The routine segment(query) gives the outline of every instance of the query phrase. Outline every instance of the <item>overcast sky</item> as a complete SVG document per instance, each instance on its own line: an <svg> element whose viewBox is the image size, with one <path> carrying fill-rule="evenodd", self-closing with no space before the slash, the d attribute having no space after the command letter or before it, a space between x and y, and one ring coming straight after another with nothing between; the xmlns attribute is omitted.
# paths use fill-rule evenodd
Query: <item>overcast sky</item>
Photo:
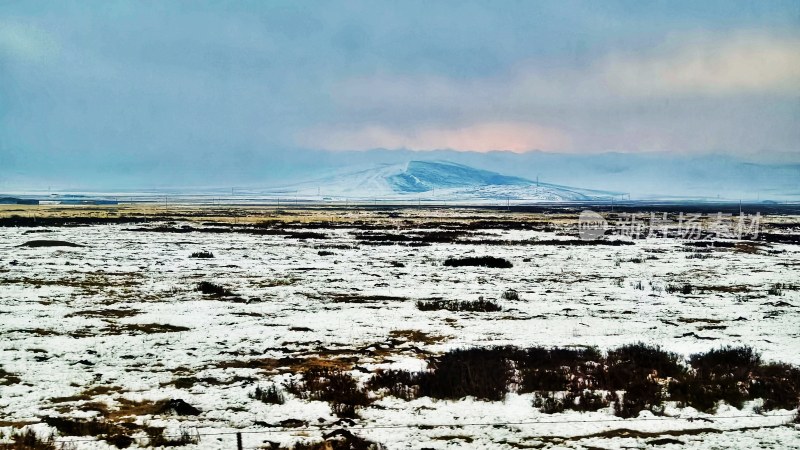
<svg viewBox="0 0 800 450"><path fill-rule="evenodd" d="M715 152L733 154L800 153L800 2L748 1L552 1L394 1L334 2L292 1L214 2L0 1L0 152L20 157L95 156L131 163L165 154L193 157L242 152L269 155L301 149L354 150L382 148L580 152Z"/></svg>

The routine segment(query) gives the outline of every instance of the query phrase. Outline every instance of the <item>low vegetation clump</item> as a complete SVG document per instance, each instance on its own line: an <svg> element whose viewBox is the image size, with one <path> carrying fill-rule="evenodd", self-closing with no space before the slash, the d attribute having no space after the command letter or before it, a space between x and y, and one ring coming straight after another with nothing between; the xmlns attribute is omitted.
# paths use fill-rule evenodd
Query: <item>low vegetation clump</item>
<svg viewBox="0 0 800 450"><path fill-rule="evenodd" d="M688 284L678 285L670 284L665 288L666 292L671 294L674 293L679 292L684 295L688 295L692 294L693 290L693 285L686 283Z"/></svg>
<svg viewBox="0 0 800 450"><path fill-rule="evenodd" d="M102 328L99 330L101 334L114 335L128 335L149 334L164 333L189 331L191 328L179 325L152 323L143 324L137 323L125 323L121 324L117 323L112 323L107 326Z"/></svg>
<svg viewBox="0 0 800 450"><path fill-rule="evenodd" d="M6 386L19 383L21 380L18 376L10 372L6 371L0 366L0 386L4 385Z"/></svg>
<svg viewBox="0 0 800 450"><path fill-rule="evenodd" d="M519 392L556 391L562 391L566 390L579 391L598 388L603 377L602 372L602 355L596 348L556 348L533 347L517 351L515 358L520 380Z"/></svg>
<svg viewBox="0 0 800 450"><path fill-rule="evenodd" d="M109 422L104 420L94 419L89 420L59 417L47 417L42 420L57 430L60 435L65 436L90 436L97 437L108 442L118 448L122 449L130 447L133 442L133 438L129 436L131 430L115 423Z"/></svg>
<svg viewBox="0 0 800 450"><path fill-rule="evenodd" d="M257 387L256 388L253 394L251 394L251 398L258 400L264 403L271 404L285 404L285 397L276 385L272 385L265 388Z"/></svg>
<svg viewBox="0 0 800 450"><path fill-rule="evenodd" d="M762 410L794 409L800 401L800 367L777 363L763 364L758 354L748 347L726 347L691 356L687 362L680 356L657 347L639 343L610 350L604 355L595 348L493 347L452 350L440 356L430 358L428 370L417 372L398 370L380 371L366 384L369 389L405 399L426 396L441 399L458 399L469 396L485 400L501 400L512 388L521 393L534 392L534 406L547 413L557 413L565 410L592 411L612 406L615 415L625 418L638 416L640 412L646 410L658 415L663 413L665 401L676 401L680 404L711 413L721 401L740 408L746 400L763 399Z"/></svg>
<svg viewBox="0 0 800 450"><path fill-rule="evenodd" d="M209 295L221 297L226 296L230 296L234 295L232 291L222 286L206 281L201 281L197 286L196 290L206 295Z"/></svg>
<svg viewBox="0 0 800 450"><path fill-rule="evenodd" d="M512 268L513 264L509 261L503 258L488 256L483 256L479 257L449 258L444 262L444 266L453 267L473 266L495 268Z"/></svg>
<svg viewBox="0 0 800 450"><path fill-rule="evenodd" d="M760 398L764 400L762 407L764 410L785 409L789 410L800 407L800 375L800 368L782 363L769 363L758 367L754 373L749 392L751 398Z"/></svg>
<svg viewBox="0 0 800 450"><path fill-rule="evenodd" d="M534 395L534 399L532 405L543 413L548 414L562 413L566 410L572 410L584 412L595 411L609 407L612 400L617 397L611 393L606 394L588 390L576 392L575 391L559 392L538 392Z"/></svg>
<svg viewBox="0 0 800 450"><path fill-rule="evenodd" d="M82 245L60 240L32 240L24 243L19 246L22 247L28 247L32 248L47 247L83 247Z"/></svg>
<svg viewBox="0 0 800 450"><path fill-rule="evenodd" d="M67 417L44 417L42 421L57 430L59 436L91 436L105 441L115 447L122 449L129 448L134 442L134 438L130 436L137 432L144 432L148 437L148 444L152 447L158 447L179 446L199 443L199 437L184 429L172 434L164 433L165 428L151 426L146 423L140 424L133 422L117 422L109 419L111 414L117 417L147 415L168 415L191 416L199 415L201 411L181 399L135 402L119 398L119 409L110 413L105 404L93 404L93 410L100 412L100 417L89 419L83 419ZM49 443L53 440L43 440L28 432L19 438L28 444L11 448L18 449L50 450ZM84 402L83 407L90 404Z"/></svg>
<svg viewBox="0 0 800 450"><path fill-rule="evenodd" d="M543 413L546 414L552 414L561 413L568 409L568 404L569 402L565 395L560 393L548 392L543 393L536 393L532 405Z"/></svg>
<svg viewBox="0 0 800 450"><path fill-rule="evenodd" d="M308 239L327 239L328 237L325 233L306 231L286 231L282 233L286 239L292 239L304 240Z"/></svg>
<svg viewBox="0 0 800 450"><path fill-rule="evenodd" d="M192 433L187 429L181 429L175 434L168 434L164 433L164 429L160 427L150 427L146 429L148 437L148 443L150 447L170 447L183 446L191 444L198 444L200 440L199 435Z"/></svg>
<svg viewBox="0 0 800 450"><path fill-rule="evenodd" d="M513 289L510 289L503 292L502 297L505 300L512 301L516 301L521 300L517 291Z"/></svg>
<svg viewBox="0 0 800 450"><path fill-rule="evenodd" d="M324 435L322 441L308 441L296 443L290 447L293 450L380 450L384 448L382 445L355 435L351 432L345 429L338 429ZM289 448L279 447L279 450L287 450Z"/></svg>
<svg viewBox="0 0 800 450"><path fill-rule="evenodd" d="M614 403L614 412L616 416L624 418L629 418L638 416L641 411L647 410L656 415L661 415L663 412L663 402L665 398L661 384L656 379L650 378L633 381L626 386L621 397L617 397Z"/></svg>
<svg viewBox="0 0 800 450"><path fill-rule="evenodd" d="M29 428L21 432L14 432L11 436L11 444L2 444L3 448L9 450L55 450L58 448L52 436L44 437L39 437L33 429Z"/></svg>
<svg viewBox="0 0 800 450"><path fill-rule="evenodd" d="M191 258L196 258L207 259L214 258L214 254L212 252L206 251L202 251L198 252L195 252L190 255Z"/></svg>
<svg viewBox="0 0 800 450"><path fill-rule="evenodd" d="M508 386L512 378L512 363L509 357L508 352L514 352L514 348L506 347L494 347L492 348L476 348L452 350L437 358L433 358L429 362L432 370L422 373L418 379L420 395L443 399L457 399L469 396L485 400L500 400L504 398L508 390Z"/></svg>
<svg viewBox="0 0 800 450"><path fill-rule="evenodd" d="M616 415L624 418L637 416L641 410L647 410L659 415L663 410L662 404L665 399L662 386L658 380L682 376L687 372L680 356L674 353L667 352L655 346L638 343L624 346L608 352L605 364L605 379L602 386L610 391L625 390L624 395L615 399L614 410Z"/></svg>
<svg viewBox="0 0 800 450"><path fill-rule="evenodd" d="M59 434L66 436L103 436L116 434L120 432L119 428L115 425L107 422L95 419L91 420L77 419L61 417L46 417L42 419L45 423L58 430Z"/></svg>
<svg viewBox="0 0 800 450"><path fill-rule="evenodd" d="M418 231L405 234L378 232L361 232L353 233L354 238L359 241L369 244L378 245L386 244L390 245L395 244L401 244L413 246L424 246L433 243L453 243L458 242L461 237L465 235L465 231L456 231L448 230L446 231L436 230L430 231Z"/></svg>
<svg viewBox="0 0 800 450"><path fill-rule="evenodd" d="M430 231L417 233L414 239L428 243L452 243L456 242L463 237L466 233L463 231L450 230L446 231L434 230Z"/></svg>
<svg viewBox="0 0 800 450"><path fill-rule="evenodd" d="M675 353L666 352L659 347L640 343L626 345L608 351L605 363L606 367L605 372L607 377L604 383L609 389L621 389L635 381L649 378L674 378L683 375L686 371L681 356Z"/></svg>
<svg viewBox="0 0 800 450"><path fill-rule="evenodd" d="M356 418L358 409L370 404L371 400L366 390L358 385L358 381L348 373L339 369L325 368L314 368L303 373L302 378L299 382L292 382L287 385L287 389L294 394L304 398L329 402L333 413L340 417L347 418Z"/></svg>
<svg viewBox="0 0 800 450"><path fill-rule="evenodd" d="M750 398L749 388L751 381L761 366L760 356L749 347L724 347L719 349L713 349L706 353L692 355L689 360L693 371L691 375L677 380L669 386L670 397L684 405L693 407L702 411L712 411L720 400L736 407L741 408L744 402Z"/></svg>
<svg viewBox="0 0 800 450"><path fill-rule="evenodd" d="M589 390L585 390L578 393L571 392L571 394L575 399L573 409L578 411L591 412L600 410L608 407L618 396L612 392L605 393Z"/></svg>
<svg viewBox="0 0 800 450"><path fill-rule="evenodd" d="M497 312L502 310L501 306L491 301L480 299L473 301L434 300L424 301L419 301L415 304L420 311L427 311L444 310L456 312L464 311L471 312Z"/></svg>
<svg viewBox="0 0 800 450"><path fill-rule="evenodd" d="M388 233L364 232L360 233L354 233L355 240L377 243L385 242L390 243L407 242L412 241L412 237L407 235Z"/></svg>
<svg viewBox="0 0 800 450"><path fill-rule="evenodd" d="M420 375L418 373L402 370L380 370L367 382L367 388L374 391L382 391L382 392L400 399L409 400L416 398L418 395L419 379Z"/></svg>

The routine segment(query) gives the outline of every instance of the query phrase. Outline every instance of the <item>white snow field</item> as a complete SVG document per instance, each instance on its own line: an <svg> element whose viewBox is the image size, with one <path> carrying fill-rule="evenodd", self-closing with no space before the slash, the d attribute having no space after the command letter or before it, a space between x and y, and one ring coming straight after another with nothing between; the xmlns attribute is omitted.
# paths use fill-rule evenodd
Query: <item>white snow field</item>
<svg viewBox="0 0 800 450"><path fill-rule="evenodd" d="M575 241L575 214L519 214L455 209L430 211L408 209L389 214L367 211L296 213L299 227L273 225L275 233L251 234L247 225L203 222L212 219L84 226L0 227L0 442L10 442L11 433L24 425L78 449L118 448L101 437L61 434L43 418L91 418L163 428L166 435L194 435L184 449L235 449L237 432L241 432L244 448L269 448L322 440L324 434L343 429L390 449L651 448L800 448L800 432L792 409L759 410L760 400L747 401L741 409L722 403L711 414L668 402L662 416L646 411L628 420L615 416L612 406L592 412L543 413L532 405L533 394L508 393L501 402L475 399L441 400L424 397L408 400L370 391L374 401L351 419L339 419L328 402L298 397L283 387L309 367L340 367L364 384L378 368L424 370L427 357L458 348L502 345L612 348L642 341L686 356L726 345L751 345L765 360L800 365L800 245L786 243L744 242L712 238L729 246L694 247L682 239L653 237L634 240L632 245L537 245L554 240ZM406 234L450 230L450 222L469 223L489 221L466 232L457 240L411 246L405 241L369 241L359 234ZM481 296L502 306L499 312L420 311L416 300L478 300ZM513 268L452 267L442 264L449 257L488 256L507 258ZM152 405L176 398L199 410L197 416L156 411ZM285 397L284 404L270 404L251 398L256 388L277 385ZM798 233L798 217L766 217L764 226L785 224L774 232ZM196 291L203 280L227 288L232 295L214 296ZM133 448L153 445L146 433L132 426ZM61 240L83 246L26 246L32 240ZM542 224L536 229L511 229L503 220ZM189 257L199 251L212 252L213 258ZM672 288L689 284L692 292ZM502 293L515 289L518 299Z"/></svg>

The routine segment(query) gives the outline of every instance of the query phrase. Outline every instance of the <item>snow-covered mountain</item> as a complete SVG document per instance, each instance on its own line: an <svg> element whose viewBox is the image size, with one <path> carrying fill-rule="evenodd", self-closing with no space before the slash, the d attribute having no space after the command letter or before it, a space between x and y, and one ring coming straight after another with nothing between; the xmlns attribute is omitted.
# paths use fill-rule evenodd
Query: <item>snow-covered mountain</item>
<svg viewBox="0 0 800 450"><path fill-rule="evenodd" d="M309 197L318 190L329 192L349 184L355 194L358 182L382 187L374 196L398 195L379 174L387 171L398 176L392 184L401 185L406 179L407 189L401 189L407 197L430 195L435 187L438 196L443 185L419 183L411 176L423 171L421 165L410 161L427 161L435 165L449 160L453 175L461 178L465 175L455 168L457 164L484 169L471 172L486 181L486 172L508 178L522 177L528 184L537 178L554 184L539 186L557 188L593 197L607 193L566 187L570 186L628 193L631 199L654 200L799 201L800 156L767 154L749 159L730 155L674 153L552 153L537 151L522 153L500 152L473 152L442 150L421 152L401 149L342 152L302 149L287 149L278 156L269 152L232 151L219 155L209 151L201 157L183 158L167 153L154 160L133 161L123 164L104 160L102 155L87 159L63 158L56 154L46 159L0 153L0 194L17 194L21 192L77 192L150 192L182 194L207 193L222 195L233 187L239 192L263 193L265 188L283 186L285 190L268 189L274 193L296 192L287 185L299 183ZM498 186L513 194L513 183L507 180L494 183L489 175L489 185ZM524 188L519 197L530 197Z"/></svg>
<svg viewBox="0 0 800 450"><path fill-rule="evenodd" d="M575 201L601 199L621 194L617 192L592 190L539 182L519 177L510 176L446 161L412 161L402 164L384 164L356 170L342 171L316 179L280 187L272 192L294 192L301 196L316 195L326 197L405 199L490 200Z"/></svg>

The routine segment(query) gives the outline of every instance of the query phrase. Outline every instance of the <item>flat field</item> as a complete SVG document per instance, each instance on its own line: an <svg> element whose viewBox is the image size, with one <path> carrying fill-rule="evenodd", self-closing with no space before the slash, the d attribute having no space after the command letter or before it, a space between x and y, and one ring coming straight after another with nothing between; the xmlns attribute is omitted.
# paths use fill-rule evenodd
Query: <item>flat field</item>
<svg viewBox="0 0 800 450"><path fill-rule="evenodd" d="M152 206L69 207L12 205L0 211L0 442L20 442L20 432L35 430L45 446L98 449L173 446L234 449L240 431L244 448L642 448L657 444L669 448L800 448L797 410L800 379L800 217L787 214L762 215L758 236L733 237L714 233L712 212L699 221L697 235L686 237L667 227L635 239L621 229L632 217L645 225L650 214L602 213L611 226L601 240L580 240L577 207L529 212L465 208L315 208Z"/></svg>

